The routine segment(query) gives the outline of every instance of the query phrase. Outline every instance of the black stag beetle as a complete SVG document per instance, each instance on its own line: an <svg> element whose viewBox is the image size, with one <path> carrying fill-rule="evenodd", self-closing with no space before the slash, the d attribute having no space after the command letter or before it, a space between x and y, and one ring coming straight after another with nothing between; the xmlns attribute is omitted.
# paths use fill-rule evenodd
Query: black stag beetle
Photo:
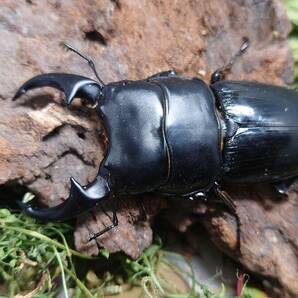
<svg viewBox="0 0 298 298"><path fill-rule="evenodd" d="M24 83L13 98L16 99L31 89L48 86L61 90L65 93L67 105L70 105L75 97L83 98L95 106L105 128L108 141L108 147L95 181L82 187L74 178L70 178L71 185L69 199L54 208L35 208L27 204L21 204L26 213L36 218L44 220L64 220L89 210L107 198L125 194L139 194L153 192L168 196L182 197L190 199L205 199L211 191L232 205L229 195L219 187L222 182L234 183L279 182L278 190L282 193L286 191L285 182L298 175L298 92L282 87L246 81L224 81L224 76L231 68L237 57L247 50L249 43L245 38L241 47L228 64L213 73L210 86L197 78L190 79L179 76L173 71L162 72L143 80L135 81L127 80L105 84L99 77L93 62L71 46L65 45L86 60L99 81L73 74L53 73L39 75ZM115 208L111 226L89 238L94 239L118 224Z"/></svg>

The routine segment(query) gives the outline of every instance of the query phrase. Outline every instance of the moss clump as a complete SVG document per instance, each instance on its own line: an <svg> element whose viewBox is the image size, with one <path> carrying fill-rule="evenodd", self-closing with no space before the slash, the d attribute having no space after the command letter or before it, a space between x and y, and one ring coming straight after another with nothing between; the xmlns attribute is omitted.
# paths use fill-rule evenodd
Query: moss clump
<svg viewBox="0 0 298 298"><path fill-rule="evenodd" d="M110 256L105 250L101 250L101 256L94 258L84 255L71 248L69 244L73 242L73 228L70 224L54 223L41 223L18 212L14 213L6 209L0 209L0 296L5 297L12 297L20 293L27 294L31 297L55 297L63 291L65 297L73 296L78 297L102 297L103 295L120 293L134 286L139 286L144 293L157 293L162 297L199 297L194 290L195 285L200 286L207 297L216 297L203 285L198 282L192 276L193 287L186 295L174 287L169 288L169 284L157 270L163 266L175 270L180 274L180 270L167 260L169 253L163 250L159 241L149 247L140 258L134 261L121 254ZM106 262L117 263L117 273L107 271L101 274L95 273L97 265ZM83 272L77 272L78 268L86 266L76 266L77 261L81 264L88 264ZM190 266L187 275L193 276ZM180 259L184 261L182 256L177 255Z"/></svg>

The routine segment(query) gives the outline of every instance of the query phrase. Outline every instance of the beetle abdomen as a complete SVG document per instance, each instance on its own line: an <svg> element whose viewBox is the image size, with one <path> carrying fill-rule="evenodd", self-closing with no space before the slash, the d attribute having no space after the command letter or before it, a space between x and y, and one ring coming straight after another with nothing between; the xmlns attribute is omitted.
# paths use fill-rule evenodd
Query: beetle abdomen
<svg viewBox="0 0 298 298"><path fill-rule="evenodd" d="M244 183L257 182L274 181L289 177L298 175L298 93L292 90L286 88L268 85L252 82L222 81L211 86L219 102L225 120L228 126L233 127L232 134L226 137L224 142L223 159L224 179L230 182Z"/></svg>

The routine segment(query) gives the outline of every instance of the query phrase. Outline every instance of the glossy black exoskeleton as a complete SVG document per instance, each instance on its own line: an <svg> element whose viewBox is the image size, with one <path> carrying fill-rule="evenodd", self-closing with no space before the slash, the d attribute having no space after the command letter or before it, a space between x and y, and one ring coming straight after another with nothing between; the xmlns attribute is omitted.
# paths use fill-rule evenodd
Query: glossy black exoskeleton
<svg viewBox="0 0 298 298"><path fill-rule="evenodd" d="M71 178L70 196L63 204L47 209L34 208L29 205L22 205L28 214L39 219L52 220L62 220L79 214L90 209L110 196L154 192L169 196L179 196L189 198L205 198L211 190L221 195L219 187L221 182L238 183L274 182L298 175L298 92L286 88L252 82L221 80L223 73L231 67L235 60L247 47L247 40L227 66L215 72L210 86L197 78L189 79L179 76L173 71L164 72L140 81L122 81L105 85L100 79L96 81L78 75L58 73L39 75L26 82L16 93L15 99L30 89L46 86L55 87L65 92L67 104L71 104L74 97L81 97L96 105L96 109L105 127L108 141L108 147L95 181L83 187L75 179ZM93 237L97 237L107 230L117 225L117 217L114 211L113 224ZM98 76L92 61L88 60L89 64Z"/></svg>

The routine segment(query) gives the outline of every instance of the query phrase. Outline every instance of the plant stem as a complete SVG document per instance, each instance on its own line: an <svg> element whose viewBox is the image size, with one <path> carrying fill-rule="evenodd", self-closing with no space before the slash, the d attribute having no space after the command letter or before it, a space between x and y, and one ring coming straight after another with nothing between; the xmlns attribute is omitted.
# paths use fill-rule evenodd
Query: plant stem
<svg viewBox="0 0 298 298"><path fill-rule="evenodd" d="M4 227L3 228L18 232L33 237L37 238L53 245L58 248L63 249L65 249L65 246L57 241L50 238L40 233L26 229L18 227L4 226L0 222L0 226ZM85 259L93 260L96 258L79 253L79 252L72 249L69 249L72 255Z"/></svg>
<svg viewBox="0 0 298 298"><path fill-rule="evenodd" d="M58 252L55 246L53 246L53 249L57 259L61 272L61 276L64 292L65 298L66 298L70 297L68 295L68 290L67 288L65 276L63 264L59 253Z"/></svg>

